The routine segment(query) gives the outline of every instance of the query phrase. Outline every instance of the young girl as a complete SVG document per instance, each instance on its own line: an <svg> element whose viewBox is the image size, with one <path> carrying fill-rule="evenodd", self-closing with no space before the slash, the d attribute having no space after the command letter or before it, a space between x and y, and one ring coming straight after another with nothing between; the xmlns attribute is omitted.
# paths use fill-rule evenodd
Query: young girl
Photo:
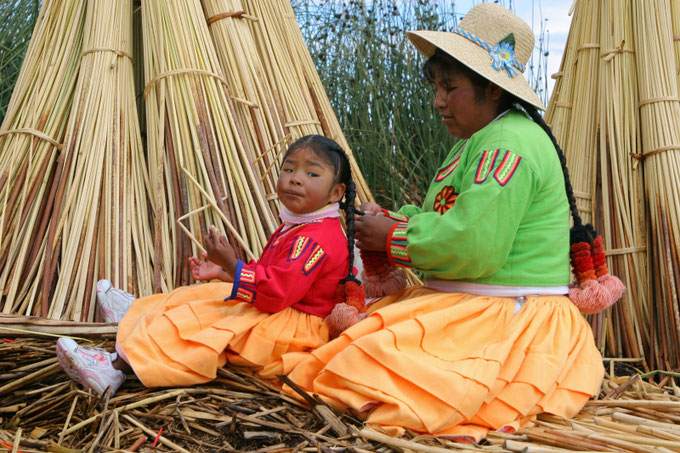
<svg viewBox="0 0 680 453"><path fill-rule="evenodd" d="M185 386L207 382L215 378L217 369L227 363L255 368L266 379L282 369L280 358L283 353L305 352L317 348L329 340L329 330L324 320L334 308L336 288L345 276L353 281L353 209L355 194L348 157L340 146L332 140L316 134L298 139L285 153L276 191L282 204L281 218L284 222L270 238L259 260L247 263L237 260L225 237L212 228L205 240L207 261L190 258L193 279L218 279L223 281L180 287L167 294L158 294L136 300L104 281L98 284L97 298L102 312L108 322L120 321L115 353L80 345L68 337L57 340L57 356L66 373L85 387L103 393L108 387L113 395L125 379L125 373L133 372L146 387ZM347 215L348 233L346 238L340 222L339 202L345 194L343 205Z"/></svg>

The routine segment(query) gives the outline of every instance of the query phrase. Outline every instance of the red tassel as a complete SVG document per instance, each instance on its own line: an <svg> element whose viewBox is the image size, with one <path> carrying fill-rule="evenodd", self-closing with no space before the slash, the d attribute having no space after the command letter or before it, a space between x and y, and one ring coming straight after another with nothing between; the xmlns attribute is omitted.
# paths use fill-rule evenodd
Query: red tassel
<svg viewBox="0 0 680 453"><path fill-rule="evenodd" d="M592 259L591 246L586 242L579 242L571 245L571 250L570 257L572 265L572 270L577 279L577 282L583 282L587 280L595 280L596 276L594 270L594 265Z"/></svg>
<svg viewBox="0 0 680 453"><path fill-rule="evenodd" d="M390 265L385 252L360 250L360 256L362 260L364 268L362 278L366 295L370 297L381 297L399 292L406 287L407 282L403 270Z"/></svg>
<svg viewBox="0 0 680 453"><path fill-rule="evenodd" d="M330 338L334 338L338 336L345 330L363 319L367 316L366 312L365 297L363 287L357 280L348 279L341 282L336 289L335 296L335 305L332 311L325 319L329 329Z"/></svg>
<svg viewBox="0 0 680 453"><path fill-rule="evenodd" d="M569 289L569 298L583 313L593 314L605 309L620 299L625 289L624 285L617 277L610 275L606 263L606 258L601 238L590 224L585 226L581 225L572 229L572 239L579 238L570 246L570 259L576 280Z"/></svg>

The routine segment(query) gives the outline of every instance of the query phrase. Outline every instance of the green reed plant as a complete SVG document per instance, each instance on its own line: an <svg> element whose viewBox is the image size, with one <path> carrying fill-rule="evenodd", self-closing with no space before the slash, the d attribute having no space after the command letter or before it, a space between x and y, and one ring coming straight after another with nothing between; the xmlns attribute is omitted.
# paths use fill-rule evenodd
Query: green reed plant
<svg viewBox="0 0 680 453"><path fill-rule="evenodd" d="M29 43L35 22L38 16L40 5L40 0L1 0L0 5L0 123L2 123L17 78L19 74L25 53Z"/></svg>
<svg viewBox="0 0 680 453"><path fill-rule="evenodd" d="M430 179L454 142L447 134L432 103L432 89L424 80L421 73L423 59L405 38L405 31L411 29L441 29L456 20L453 12L444 2L383 0L369 3L354 0L342 2L333 1L301 4L295 10L311 53L343 130L376 199L381 205L395 208L404 203L420 203Z"/></svg>

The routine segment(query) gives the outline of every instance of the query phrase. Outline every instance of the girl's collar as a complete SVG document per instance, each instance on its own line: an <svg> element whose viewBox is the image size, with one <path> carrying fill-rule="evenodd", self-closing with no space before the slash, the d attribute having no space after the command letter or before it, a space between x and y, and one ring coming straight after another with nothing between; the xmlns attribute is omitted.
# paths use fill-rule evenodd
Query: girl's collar
<svg viewBox="0 0 680 453"><path fill-rule="evenodd" d="M283 205L279 215L279 217L284 221L284 229L286 229L293 225L308 223L325 218L335 218L340 217L339 203L332 203L334 204L329 204L318 210L310 213L297 214L292 212Z"/></svg>

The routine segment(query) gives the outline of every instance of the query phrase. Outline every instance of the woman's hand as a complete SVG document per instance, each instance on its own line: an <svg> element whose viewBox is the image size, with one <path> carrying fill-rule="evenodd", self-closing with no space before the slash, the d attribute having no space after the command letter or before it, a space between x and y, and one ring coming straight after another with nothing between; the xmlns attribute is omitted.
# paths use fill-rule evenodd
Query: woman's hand
<svg viewBox="0 0 680 453"><path fill-rule="evenodd" d="M395 221L385 216L369 215L357 216L355 220L355 234L356 244L358 248L363 250L386 251L386 246L387 237Z"/></svg>
<svg viewBox="0 0 680 453"><path fill-rule="evenodd" d="M373 202L363 202L357 209L361 211L366 215L371 216L384 216L382 209L379 205Z"/></svg>
<svg viewBox="0 0 680 453"><path fill-rule="evenodd" d="M192 257L187 258L191 269L191 274L194 280L211 280L218 279L224 281L233 281L225 270L220 266L210 261L204 261L192 256ZM207 260L207 253L202 256Z"/></svg>
<svg viewBox="0 0 680 453"><path fill-rule="evenodd" d="M232 277L234 274L237 262L236 256L233 248L228 242L224 234L220 234L214 226L210 226L209 232L204 241L208 260L221 267Z"/></svg>

